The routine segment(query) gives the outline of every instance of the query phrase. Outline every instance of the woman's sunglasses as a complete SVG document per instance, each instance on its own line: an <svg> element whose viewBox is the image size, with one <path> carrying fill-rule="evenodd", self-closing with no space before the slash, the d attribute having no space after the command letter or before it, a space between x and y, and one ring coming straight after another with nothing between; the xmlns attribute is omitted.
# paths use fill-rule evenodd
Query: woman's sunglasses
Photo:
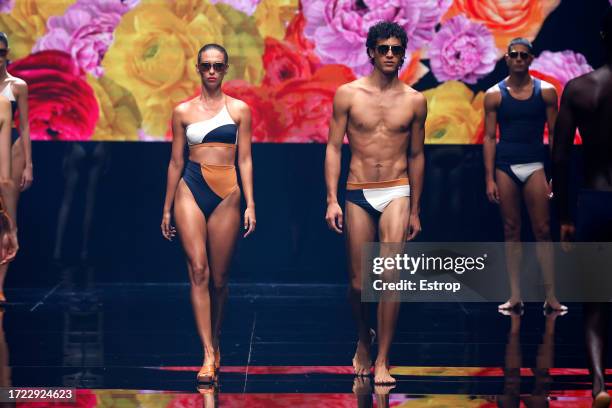
<svg viewBox="0 0 612 408"><path fill-rule="evenodd" d="M508 53L508 55L511 59L515 59L519 57L520 56L522 60L524 60L528 59L531 55L531 54L527 52L512 51Z"/></svg>
<svg viewBox="0 0 612 408"><path fill-rule="evenodd" d="M403 47L399 45L378 45L376 48L377 53L380 55L387 55L390 49L392 53L395 56L400 56L404 55L405 51L404 47Z"/></svg>
<svg viewBox="0 0 612 408"><path fill-rule="evenodd" d="M8 49L4 48L6 49L0 49L0 57L6 57L8 53Z"/></svg>
<svg viewBox="0 0 612 408"><path fill-rule="evenodd" d="M203 62L198 65L198 67L201 72L205 72L211 70L211 66L215 72L221 72L225 71L226 67L227 67L225 63L216 62L211 64L210 62Z"/></svg>

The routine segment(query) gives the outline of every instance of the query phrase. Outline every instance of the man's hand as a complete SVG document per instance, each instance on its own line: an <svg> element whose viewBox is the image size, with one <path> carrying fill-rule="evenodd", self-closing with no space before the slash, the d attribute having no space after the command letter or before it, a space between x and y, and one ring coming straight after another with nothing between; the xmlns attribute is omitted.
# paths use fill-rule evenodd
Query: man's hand
<svg viewBox="0 0 612 408"><path fill-rule="evenodd" d="M488 198L490 202L494 203L499 204L500 200L499 199L499 193L497 185L495 181L491 180L486 182L486 193Z"/></svg>
<svg viewBox="0 0 612 408"><path fill-rule="evenodd" d="M343 222L343 213L341 208L337 202L328 204L326 215L325 218L329 228L337 233L342 234Z"/></svg>
<svg viewBox="0 0 612 408"><path fill-rule="evenodd" d="M417 214L411 214L409 220L407 241L410 241L414 239L421 231L422 230L419 215Z"/></svg>

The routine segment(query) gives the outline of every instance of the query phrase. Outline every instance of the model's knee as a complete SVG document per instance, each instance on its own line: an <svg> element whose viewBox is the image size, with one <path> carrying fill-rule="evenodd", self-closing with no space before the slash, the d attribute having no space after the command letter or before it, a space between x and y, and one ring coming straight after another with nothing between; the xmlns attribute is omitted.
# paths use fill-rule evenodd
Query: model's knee
<svg viewBox="0 0 612 408"><path fill-rule="evenodd" d="M504 236L506 241L520 241L520 222L517 220L504 220Z"/></svg>
<svg viewBox="0 0 612 408"><path fill-rule="evenodd" d="M191 283L194 286L200 287L203 286L208 286L210 273L208 265L205 263L200 263L196 262L194 263L190 263Z"/></svg>
<svg viewBox="0 0 612 408"><path fill-rule="evenodd" d="M229 289L226 278L221 280L214 280L213 282L213 286L216 293L220 294L224 294L228 292Z"/></svg>
<svg viewBox="0 0 612 408"><path fill-rule="evenodd" d="M548 222L543 222L533 226L534 237L536 241L550 241L551 239L550 231L550 227Z"/></svg>
<svg viewBox="0 0 612 408"><path fill-rule="evenodd" d="M405 239L407 228L395 228L392 230L383 232L382 230L380 233L380 243L394 243L403 242Z"/></svg>

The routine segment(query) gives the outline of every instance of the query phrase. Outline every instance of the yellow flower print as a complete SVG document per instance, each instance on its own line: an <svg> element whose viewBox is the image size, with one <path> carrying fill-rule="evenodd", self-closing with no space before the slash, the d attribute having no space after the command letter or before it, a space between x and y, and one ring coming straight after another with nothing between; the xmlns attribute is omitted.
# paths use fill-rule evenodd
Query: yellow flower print
<svg viewBox="0 0 612 408"><path fill-rule="evenodd" d="M128 90L118 85L113 81L105 76L97 79L92 76L88 76L88 82L94 90L99 106L100 111L99 118L93 135L91 139L96 141L100 140L115 141L138 140L137 133L143 120L134 97Z"/></svg>
<svg viewBox="0 0 612 408"><path fill-rule="evenodd" d="M11 51L10 58L14 60L22 58L29 55L38 38L42 37L46 33L47 29L46 25L49 17L63 14L69 6L76 2L76 0L16 0L15 5L11 12L7 14L0 14L0 31L4 31L9 38L9 44Z"/></svg>
<svg viewBox="0 0 612 408"><path fill-rule="evenodd" d="M477 143L482 137L482 129L484 117L484 93L480 92L475 98L472 91L464 84L458 81L448 81L437 87L424 92L428 105L428 115L425 125L425 142L431 144L468 144Z"/></svg>

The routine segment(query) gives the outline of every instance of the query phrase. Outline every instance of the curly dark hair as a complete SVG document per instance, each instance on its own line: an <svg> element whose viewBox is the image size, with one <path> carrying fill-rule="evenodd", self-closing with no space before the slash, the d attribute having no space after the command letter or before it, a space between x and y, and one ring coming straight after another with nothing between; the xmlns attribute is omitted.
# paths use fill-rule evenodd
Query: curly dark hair
<svg viewBox="0 0 612 408"><path fill-rule="evenodd" d="M385 40L394 37L399 39L403 47L406 48L408 40L405 30L397 23L386 21L380 21L369 29L366 42L366 48L373 50L376 46L377 40Z"/></svg>

